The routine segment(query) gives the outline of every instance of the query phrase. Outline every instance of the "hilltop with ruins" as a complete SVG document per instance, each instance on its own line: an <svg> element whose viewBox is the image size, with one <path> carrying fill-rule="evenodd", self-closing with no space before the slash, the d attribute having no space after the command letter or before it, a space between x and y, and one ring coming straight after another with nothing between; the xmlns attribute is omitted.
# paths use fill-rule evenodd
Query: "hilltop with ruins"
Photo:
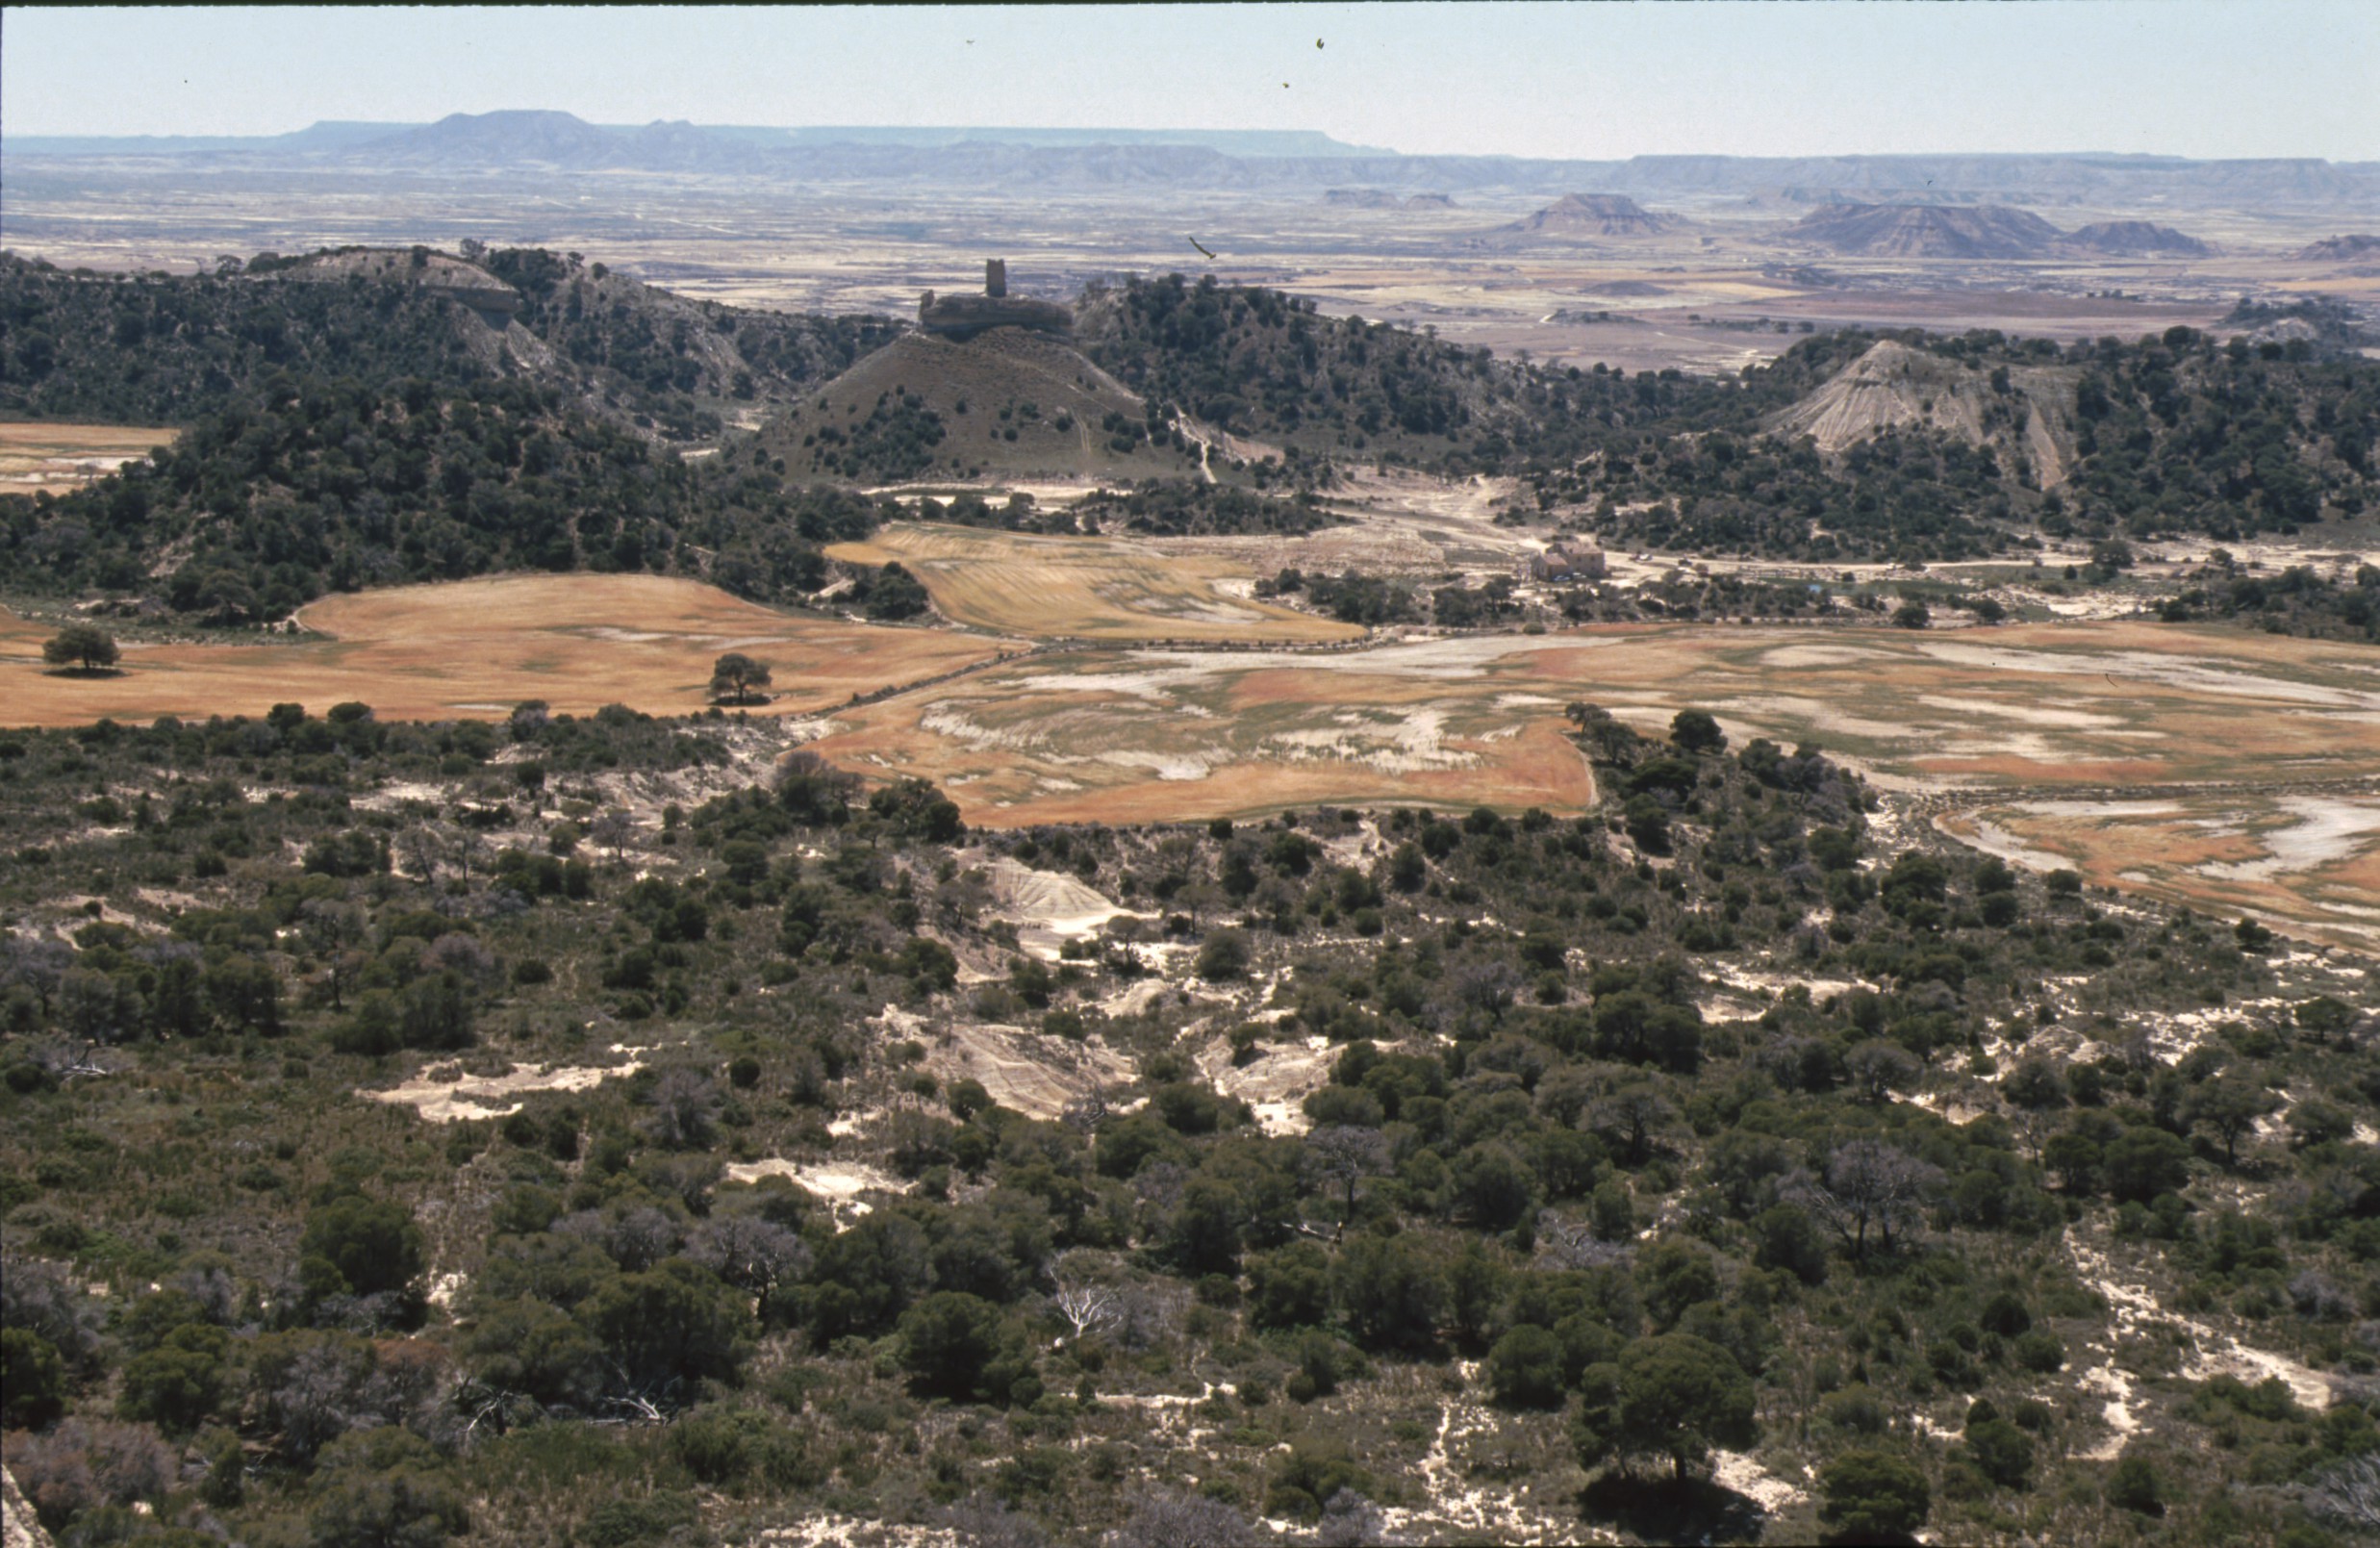
<svg viewBox="0 0 2380 1548"><path fill-rule="evenodd" d="M961 295L939 297L929 290L920 299L918 325L927 333L963 342L997 327L1015 327L1059 336L1071 332L1073 319L1069 307L1023 296L1009 297L1004 259L988 259L985 263L985 288L982 296Z"/></svg>

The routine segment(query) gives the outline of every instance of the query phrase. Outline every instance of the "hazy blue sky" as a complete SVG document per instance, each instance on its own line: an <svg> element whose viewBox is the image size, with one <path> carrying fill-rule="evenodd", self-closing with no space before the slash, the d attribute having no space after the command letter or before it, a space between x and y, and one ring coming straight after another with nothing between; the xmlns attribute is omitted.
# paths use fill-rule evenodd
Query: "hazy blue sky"
<svg viewBox="0 0 2380 1548"><path fill-rule="evenodd" d="M1401 150L1603 158L1638 154L2071 150L2380 160L2380 4L2372 0L2050 0L2030 4L1835 3L1238 7L700 10L322 9L7 10L0 20L0 134L244 134L291 131L321 118L419 120L503 108L554 108L605 123L677 118L715 123L1304 128Z"/></svg>

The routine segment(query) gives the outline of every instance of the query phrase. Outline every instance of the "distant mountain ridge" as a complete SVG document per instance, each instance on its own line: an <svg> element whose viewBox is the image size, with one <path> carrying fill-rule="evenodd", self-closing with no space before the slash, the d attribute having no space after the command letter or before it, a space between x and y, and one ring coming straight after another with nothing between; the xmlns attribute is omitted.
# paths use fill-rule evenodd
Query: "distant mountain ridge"
<svg viewBox="0 0 2380 1548"><path fill-rule="evenodd" d="M607 127L558 113L513 111L450 117L431 126L319 124L291 136L165 139L10 136L0 146L6 158L186 156L328 167L388 165L561 166L584 170L712 171L804 180L862 179L953 184L995 175L1011 187L1095 187L1125 183L1256 190L1381 186L1448 193L1492 188L1556 195L1585 187L1633 197L1730 196L1805 188L1847 203L1901 200L2054 203L2133 199L2216 200L2250 206L2323 204L2380 213L2380 162L2336 163L2314 158L2220 161L2100 154L1937 154L1781 158L1652 154L1615 162L1476 155L1406 155L1341 142L1313 131L711 126L683 123Z"/></svg>

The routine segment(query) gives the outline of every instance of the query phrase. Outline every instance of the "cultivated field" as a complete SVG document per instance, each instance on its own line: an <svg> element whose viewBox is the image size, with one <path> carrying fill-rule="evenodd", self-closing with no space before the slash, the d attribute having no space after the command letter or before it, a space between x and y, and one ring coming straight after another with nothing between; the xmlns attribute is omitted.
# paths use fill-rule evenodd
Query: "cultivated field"
<svg viewBox="0 0 2380 1548"><path fill-rule="evenodd" d="M893 523L866 542L833 546L826 552L840 561L872 565L899 562L924 585L939 611L959 623L1016 635L1105 642L1247 642L1314 644L1359 638L1363 629L1253 599L1248 594L1257 572L1225 555L1182 553L1152 542L1134 539L1045 537L929 523Z"/></svg>
<svg viewBox="0 0 2380 1548"><path fill-rule="evenodd" d="M82 487L173 441L178 432L169 428L75 424L37 421L0 421L0 494L61 493Z"/></svg>
<svg viewBox="0 0 2380 1548"><path fill-rule="evenodd" d="M276 701L298 701L318 712L336 702L359 699L389 719L491 718L533 698L580 715L613 702L652 713L685 714L702 709L713 660L724 651L740 650L772 666L774 698L753 714L808 713L848 701L854 695L919 680L998 656L1000 643L933 631L879 627L785 616L693 581L645 575L497 577L337 596L310 605L299 616L309 633L287 643L253 645L124 644L122 673L93 678L43 671L40 643L55 631L0 609L0 721L29 726L262 712Z"/></svg>
<svg viewBox="0 0 2380 1548"><path fill-rule="evenodd" d="M2127 801L2044 799L1990 805L1944 815L1937 825L1962 840L2037 869L2071 865L2094 884L2133 890L2228 918L2254 914L2306 935L2366 952L2380 949L2380 790L2356 794L2228 792Z"/></svg>
<svg viewBox="0 0 2380 1548"><path fill-rule="evenodd" d="M2380 652L2215 629L2114 622L1936 632L1830 628L1630 627L1390 644L1355 651L1241 655L1158 650L1059 653L1003 665L842 715L818 750L855 772L931 776L981 825L1194 820L1329 801L1403 801L1581 812L1594 799L1588 769L1564 735L1563 707L1584 698L1657 735L1680 707L1709 708L1738 745L1753 735L1823 746L1888 789L2098 793L2109 787L2244 785L2247 797L2209 797L2206 810L2241 825L2306 781L2365 779L2380 762ZM2292 905L2256 903L2278 918L2332 919L2379 894L2368 857L2257 877ZM2113 884L2142 885L2126 825L2086 822L2060 830L2076 848L2046 846ZM2213 890L2176 891L2217 906Z"/></svg>

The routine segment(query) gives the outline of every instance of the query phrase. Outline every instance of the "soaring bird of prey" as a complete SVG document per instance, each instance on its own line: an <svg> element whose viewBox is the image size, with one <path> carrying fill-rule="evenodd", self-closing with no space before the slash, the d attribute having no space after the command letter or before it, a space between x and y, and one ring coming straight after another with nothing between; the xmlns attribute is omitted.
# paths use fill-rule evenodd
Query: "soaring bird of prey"
<svg viewBox="0 0 2380 1548"><path fill-rule="evenodd" d="M1188 240L1190 244L1209 260L1214 260L1217 256L1193 238Z"/></svg>

